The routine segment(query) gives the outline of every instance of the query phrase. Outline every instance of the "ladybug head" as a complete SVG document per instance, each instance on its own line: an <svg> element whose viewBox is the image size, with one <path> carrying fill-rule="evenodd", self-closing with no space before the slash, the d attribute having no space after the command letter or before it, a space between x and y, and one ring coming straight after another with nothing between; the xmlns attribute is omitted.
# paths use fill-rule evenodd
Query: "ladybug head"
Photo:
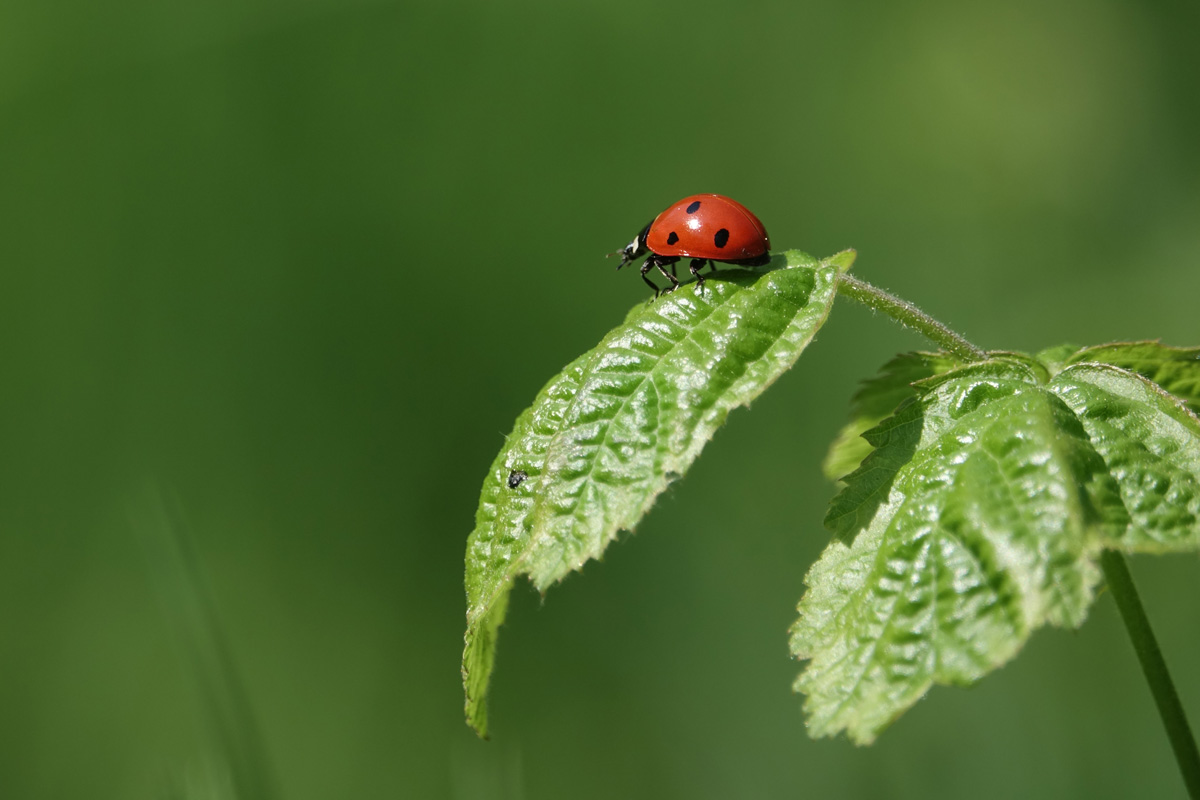
<svg viewBox="0 0 1200 800"><path fill-rule="evenodd" d="M620 250L608 255L619 255L623 258L621 262L617 267L618 270L629 262L638 258L647 252L646 240L652 223L648 223L631 243Z"/></svg>

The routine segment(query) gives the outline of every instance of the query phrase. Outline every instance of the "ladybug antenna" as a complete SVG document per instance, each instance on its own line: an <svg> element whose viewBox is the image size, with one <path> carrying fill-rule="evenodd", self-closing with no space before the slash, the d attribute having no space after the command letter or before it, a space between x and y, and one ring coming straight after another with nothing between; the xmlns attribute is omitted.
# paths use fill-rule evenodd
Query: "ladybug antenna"
<svg viewBox="0 0 1200 800"><path fill-rule="evenodd" d="M616 269L619 270L629 262L638 258L646 252L646 238L652 223L648 223L645 227L631 243L620 250L607 254L606 257L617 255L621 256L622 260Z"/></svg>
<svg viewBox="0 0 1200 800"><path fill-rule="evenodd" d="M619 270L632 259L628 256L627 248L623 248L623 249L605 254L606 259L615 256L621 256L622 258L621 262L617 265L616 269Z"/></svg>

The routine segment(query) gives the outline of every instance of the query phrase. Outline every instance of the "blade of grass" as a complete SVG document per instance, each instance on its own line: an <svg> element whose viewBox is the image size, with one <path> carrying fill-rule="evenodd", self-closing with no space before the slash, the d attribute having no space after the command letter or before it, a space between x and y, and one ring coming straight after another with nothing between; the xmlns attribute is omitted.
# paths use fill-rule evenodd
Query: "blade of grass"
<svg viewBox="0 0 1200 800"><path fill-rule="evenodd" d="M170 626L177 634L187 662L198 684L220 756L228 767L235 797L247 800L275 800L279 795L259 727L209 591L178 501L156 487L146 491L135 509L134 526L139 532Z"/></svg>

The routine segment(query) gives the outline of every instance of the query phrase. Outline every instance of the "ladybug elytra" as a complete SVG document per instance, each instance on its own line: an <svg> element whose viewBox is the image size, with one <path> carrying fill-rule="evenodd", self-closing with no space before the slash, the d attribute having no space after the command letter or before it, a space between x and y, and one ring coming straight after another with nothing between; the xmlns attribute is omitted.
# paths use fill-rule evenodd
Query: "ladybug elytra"
<svg viewBox="0 0 1200 800"><path fill-rule="evenodd" d="M663 291L645 275L652 268L656 268L673 284L668 291L672 291L680 285L675 273L675 265L681 258L690 257L689 271L697 278L697 287L702 287L705 279L699 272L707 262L714 272L716 262L753 266L765 265L770 259L770 241L764 226L752 212L732 199L716 194L703 194L686 197L667 208L645 227L631 243L617 253L623 257L617 269L649 252L641 268L642 279L653 289L656 297Z"/></svg>

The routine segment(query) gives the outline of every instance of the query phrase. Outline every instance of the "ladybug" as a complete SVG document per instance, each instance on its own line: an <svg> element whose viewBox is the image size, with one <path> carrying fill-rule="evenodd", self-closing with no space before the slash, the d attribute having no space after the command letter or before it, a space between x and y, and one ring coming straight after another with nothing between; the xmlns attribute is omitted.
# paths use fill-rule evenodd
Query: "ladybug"
<svg viewBox="0 0 1200 800"><path fill-rule="evenodd" d="M676 290L680 284L675 274L675 264L683 257L691 257L690 272L696 278L698 287L703 287L704 279L699 272L707 262L714 272L716 262L753 266L765 265L770 259L770 244L767 232L756 216L738 202L719 194L700 194L683 198L662 212L644 228L630 244L615 254L623 258L617 269L649 252L641 268L642 279L653 289L657 298L662 291L645 274L652 268L656 268L673 284L668 291Z"/></svg>

